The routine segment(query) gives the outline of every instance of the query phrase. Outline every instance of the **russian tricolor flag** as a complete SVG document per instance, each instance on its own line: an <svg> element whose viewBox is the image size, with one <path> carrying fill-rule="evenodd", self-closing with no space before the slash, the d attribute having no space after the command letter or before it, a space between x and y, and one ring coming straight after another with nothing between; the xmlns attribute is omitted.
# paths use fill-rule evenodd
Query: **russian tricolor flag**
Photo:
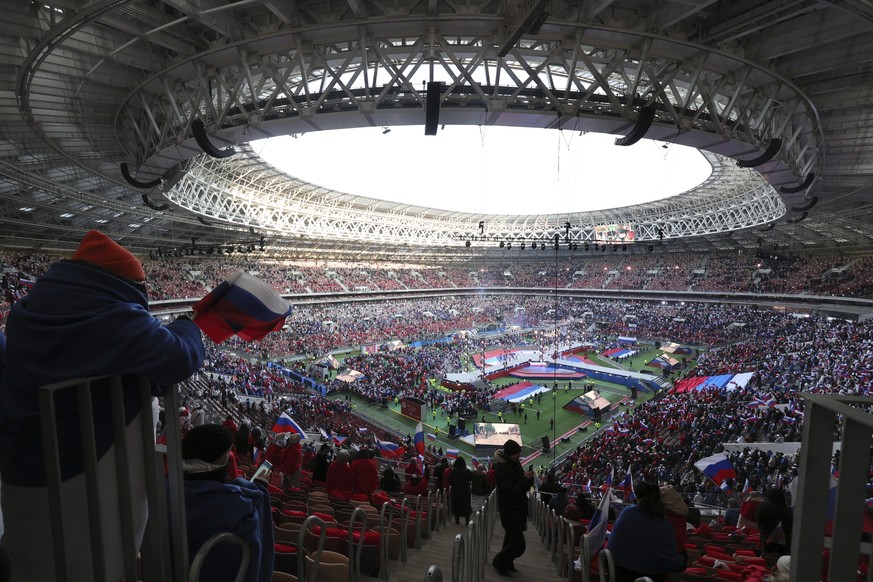
<svg viewBox="0 0 873 582"><path fill-rule="evenodd" d="M278 418L272 429L272 432L279 433L300 434L302 439L307 439L306 435L301 426L292 418L286 412L282 412Z"/></svg>
<svg viewBox="0 0 873 582"><path fill-rule="evenodd" d="M342 447L345 443L349 437L343 436L334 435L332 438L334 445L338 447Z"/></svg>
<svg viewBox="0 0 873 582"><path fill-rule="evenodd" d="M417 451L420 455L424 455L425 451L424 432L423 428L423 424L419 422L416 427L416 431L414 437L414 445Z"/></svg>
<svg viewBox="0 0 873 582"><path fill-rule="evenodd" d="M614 468L611 467L610 472L608 476L604 481L601 487L602 492L605 494L609 491L612 485L614 473Z"/></svg>
<svg viewBox="0 0 873 582"><path fill-rule="evenodd" d="M376 444L382 457L389 459L400 458L405 452L405 447L390 441L385 441L375 438Z"/></svg>
<svg viewBox="0 0 873 582"><path fill-rule="evenodd" d="M622 487L624 495L624 502L635 502L637 498L636 497L634 489L631 468L629 467L622 484Z"/></svg>
<svg viewBox="0 0 873 582"><path fill-rule="evenodd" d="M447 449L445 453L446 458L451 459L457 459L459 454L459 450L457 449Z"/></svg>
<svg viewBox="0 0 873 582"><path fill-rule="evenodd" d="M436 441L437 437L435 434L431 433L426 433L426 438L431 441Z"/></svg>
<svg viewBox="0 0 873 582"><path fill-rule="evenodd" d="M717 485L719 486L727 479L731 478L736 479L737 475L735 469L727 456L723 453L716 454L702 459L694 463L694 466L702 472Z"/></svg>
<svg viewBox="0 0 873 582"><path fill-rule="evenodd" d="M281 329L286 318L292 311L292 307L264 282L243 271L239 271L219 285L193 306L194 315L192 319L205 334L216 343L220 343L235 334L245 341L251 341L261 339L271 332Z"/></svg>

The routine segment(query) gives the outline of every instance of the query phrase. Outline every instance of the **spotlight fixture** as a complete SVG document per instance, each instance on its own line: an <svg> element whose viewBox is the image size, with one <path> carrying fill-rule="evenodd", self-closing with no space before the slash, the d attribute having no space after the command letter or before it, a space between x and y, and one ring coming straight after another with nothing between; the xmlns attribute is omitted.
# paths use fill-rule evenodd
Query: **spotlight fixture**
<svg viewBox="0 0 873 582"><path fill-rule="evenodd" d="M589 245L590 244L586 243L584 245L584 251L589 251Z"/></svg>
<svg viewBox="0 0 873 582"><path fill-rule="evenodd" d="M505 247L505 243L504 241L500 241L499 246L499 248L503 248Z"/></svg>
<svg viewBox="0 0 873 582"><path fill-rule="evenodd" d="M471 241L467 240L465 243L466 248L471 246Z"/></svg>
<svg viewBox="0 0 873 582"><path fill-rule="evenodd" d="M385 126L383 128L382 135L387 134L391 132L391 130L389 127Z"/></svg>
<svg viewBox="0 0 873 582"><path fill-rule="evenodd" d="M525 244L523 241L520 246L521 250L524 250L525 248Z"/></svg>

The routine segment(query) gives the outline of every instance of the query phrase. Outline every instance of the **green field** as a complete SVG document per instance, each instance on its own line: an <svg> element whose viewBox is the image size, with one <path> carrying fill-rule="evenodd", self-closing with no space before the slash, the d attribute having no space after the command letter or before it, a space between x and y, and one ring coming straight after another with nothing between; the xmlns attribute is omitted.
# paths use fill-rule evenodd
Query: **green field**
<svg viewBox="0 0 873 582"><path fill-rule="evenodd" d="M546 436L552 441L571 432L569 443L560 442L546 455L541 456L534 462L537 466L546 465L553 459L567 452L596 433L598 429L591 423L585 431L581 432L575 429L590 418L565 410L564 405L590 389L587 380L572 380L572 389L566 390L567 381L558 381L558 391L544 393L539 401L524 403L527 423L524 419L524 414L514 414L508 409L502 418L502 422L519 424L522 432L524 457L540 449L542 436ZM399 404L393 403L387 408L370 405L362 398L353 394L351 398L356 412L387 428L409 435L414 433L417 421L401 415ZM423 423L425 432L438 435L436 441L427 440L425 444L441 447L444 451L451 448L457 449L465 456L487 456L461 440L448 438L449 423L457 425L457 417L449 418L438 407L435 411L428 409ZM596 354L589 354L588 358L598 365L637 371L646 370L660 376L660 369L645 366L646 362L661 354L660 350L650 349L616 363ZM594 386L608 401L614 403L630 395L629 388L608 382L595 381ZM492 384L499 388L518 382L518 378L504 377L493 380ZM554 383L553 379L530 379L531 383L549 387ZM488 412L483 414L485 422L500 422L497 413ZM642 403L652 398L652 393L639 392L636 404ZM613 415L629 409L633 404L627 403L615 411ZM603 429L612 416L603 419ZM476 421L480 422L484 419L481 413ZM336 395L331 398L345 398L345 395ZM554 418L554 427L549 426ZM541 416L537 420L537 410Z"/></svg>

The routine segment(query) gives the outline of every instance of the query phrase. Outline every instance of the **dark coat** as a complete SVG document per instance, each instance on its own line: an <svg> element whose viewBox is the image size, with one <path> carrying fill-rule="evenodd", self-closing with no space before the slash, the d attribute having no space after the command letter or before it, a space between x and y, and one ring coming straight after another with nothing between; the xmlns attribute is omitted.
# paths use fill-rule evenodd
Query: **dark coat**
<svg viewBox="0 0 873 582"><path fill-rule="evenodd" d="M528 516L528 505L527 494L534 482L533 478L525 478L523 466L517 461L513 461L504 455L503 450L498 450L494 456L494 463L499 512L502 526L507 530L525 530Z"/></svg>
<svg viewBox="0 0 873 582"><path fill-rule="evenodd" d="M471 491L472 473L469 469L465 468L463 470L451 469L449 477L449 484L451 487L451 495L452 513L456 516L461 516L469 518L472 512L471 497Z"/></svg>

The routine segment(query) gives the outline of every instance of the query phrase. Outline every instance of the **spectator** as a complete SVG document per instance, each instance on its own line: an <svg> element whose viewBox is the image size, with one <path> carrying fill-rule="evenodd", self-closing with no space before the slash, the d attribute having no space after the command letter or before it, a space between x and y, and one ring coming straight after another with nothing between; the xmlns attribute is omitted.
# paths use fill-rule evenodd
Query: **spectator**
<svg viewBox="0 0 873 582"><path fill-rule="evenodd" d="M350 455L347 450L342 449L338 451L334 460L329 466L326 477L326 489L330 495L347 499L350 499L353 493L354 477L352 470L348 463Z"/></svg>
<svg viewBox="0 0 873 582"><path fill-rule="evenodd" d="M563 518L564 510L568 504L568 500L566 495L567 489L562 486L558 486L557 491L552 497L548 504L549 510L554 510L556 515Z"/></svg>
<svg viewBox="0 0 873 582"><path fill-rule="evenodd" d="M378 468L374 460L372 451L368 449L362 449L358 451L356 460L352 462L351 466L354 477L354 493L363 494L368 496L379 487L380 483L378 472Z"/></svg>
<svg viewBox="0 0 873 582"><path fill-rule="evenodd" d="M434 470L435 482L435 490L438 491L443 490L443 482L444 472L449 469L449 464L447 458L443 457L437 464Z"/></svg>
<svg viewBox="0 0 873 582"><path fill-rule="evenodd" d="M131 472L135 543L139 549L147 518L144 469L139 442L142 426L138 380L132 375L143 375L152 381L152 395L162 395L166 387L187 379L203 364L204 348L198 327L185 317L166 325L149 313L144 271L137 258L103 234L92 230L85 235L72 259L56 262L40 277L28 295L13 306L6 323L7 345L0 389L0 474L2 478L2 508L5 530L2 542L11 559L15 580L48 582L55 579L53 551L50 542L52 528L60 526L50 519L37 396L38 387L74 379L125 373L123 393L128 451L115 450L107 382L97 382L92 390L98 460L97 477L106 490L114 490L116 479L115 455L127 455ZM65 393L56 398L56 421L58 425L68 578L72 580L93 580L80 428L76 393ZM113 496L100 497L107 579L120 579L123 573L118 499Z"/></svg>
<svg viewBox="0 0 873 582"><path fill-rule="evenodd" d="M662 582L666 574L683 570L686 563L685 555L679 553L671 524L665 516L665 508L657 485L651 483L643 482L636 487L637 503L626 508L619 514L609 538L607 547L612 554L615 565L617 582L633 582L638 578L647 576L655 582Z"/></svg>
<svg viewBox="0 0 873 582"><path fill-rule="evenodd" d="M274 465L283 476L283 484L285 488L296 487L299 481L301 464L302 448L300 442L302 438L300 434L295 433L289 435L285 438L286 443L280 455L278 467Z"/></svg>
<svg viewBox="0 0 873 582"><path fill-rule="evenodd" d="M309 468L312 473L312 479L315 481L324 483L327 479L327 474L330 463L328 456L330 452L330 447L327 443L323 443L320 447L316 455L310 463Z"/></svg>
<svg viewBox="0 0 873 582"><path fill-rule="evenodd" d="M526 528L528 512L527 493L533 484L534 476L533 471L525 471L520 464L521 446L515 441L509 438L501 449L495 452L494 459L498 504L501 524L505 531L502 549L493 557L492 564L500 576L508 577L513 572L518 572L513 561L524 554L526 547L524 532Z"/></svg>
<svg viewBox="0 0 873 582"><path fill-rule="evenodd" d="M554 471L550 470L546 475L545 482L540 485L539 488L540 496L543 502L547 505L549 504L554 494L558 492L559 486L556 480Z"/></svg>
<svg viewBox="0 0 873 582"><path fill-rule="evenodd" d="M738 523L740 516L740 502L734 495L727 500L727 509L724 515L724 521L725 525L736 526Z"/></svg>
<svg viewBox="0 0 873 582"><path fill-rule="evenodd" d="M183 472L185 480L185 496L189 561L193 561L201 546L216 534L228 532L240 537L250 548L249 564L244 578L245 582L270 582L273 570L273 528L270 499L266 480L253 482L239 477L226 482L227 463L234 440L229 430L222 425L208 424L191 430L182 441ZM243 552L235 544L224 542L214 547L209 553L201 568L199 580L203 582L231 582L235 580Z"/></svg>
<svg viewBox="0 0 873 582"><path fill-rule="evenodd" d="M399 493L401 490L401 483L399 477L391 466L387 466L383 472L379 488L387 493Z"/></svg>
<svg viewBox="0 0 873 582"><path fill-rule="evenodd" d="M466 467L466 462L462 457L458 457L454 462L449 479L449 484L451 488L451 494L452 512L455 518L455 523L458 524L460 516L465 518L465 525L469 523L470 516L472 512L471 495L472 472Z"/></svg>
<svg viewBox="0 0 873 582"><path fill-rule="evenodd" d="M789 553L793 524L793 513L786 503L784 489L771 488L767 491L765 500L757 508L756 520L760 531L760 540L762 553L784 555Z"/></svg>

